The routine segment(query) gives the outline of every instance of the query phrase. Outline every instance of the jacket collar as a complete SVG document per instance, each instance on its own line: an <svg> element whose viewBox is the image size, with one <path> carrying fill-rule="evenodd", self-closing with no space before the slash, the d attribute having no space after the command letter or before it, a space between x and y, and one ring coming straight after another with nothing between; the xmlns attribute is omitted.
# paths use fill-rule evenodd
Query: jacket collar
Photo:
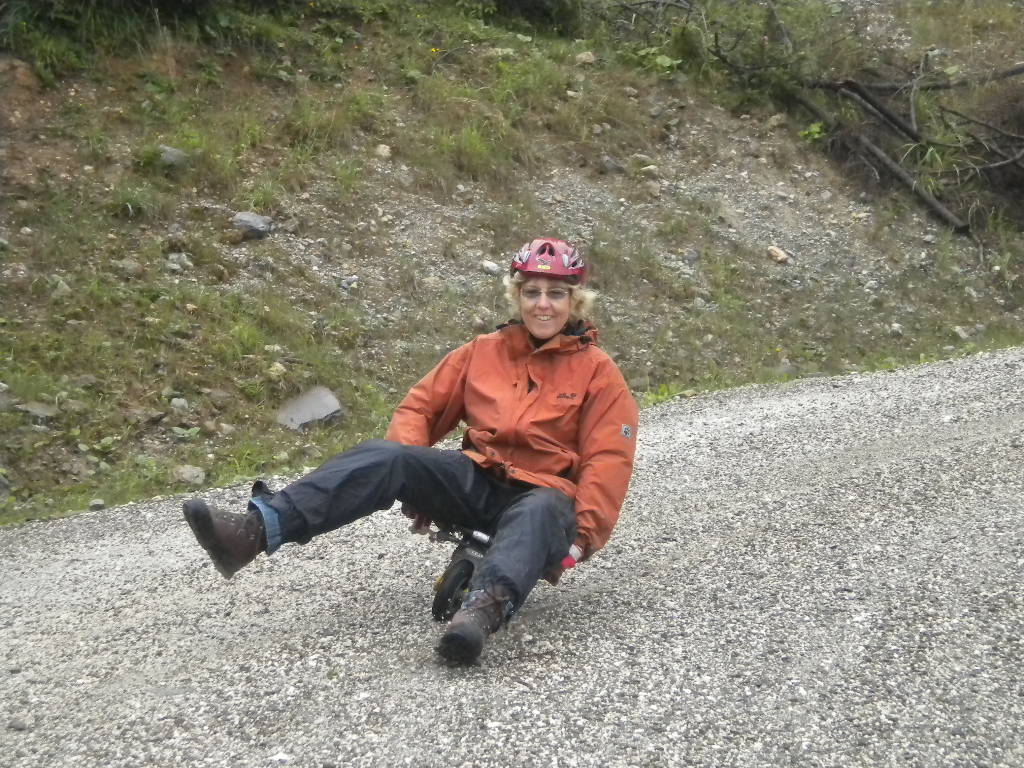
<svg viewBox="0 0 1024 768"><path fill-rule="evenodd" d="M524 324L519 320L513 319L497 327L497 331L507 334L507 338L518 346L522 345L525 352L539 352L543 351L564 352L576 351L592 343L597 343L598 332L596 326L591 323L580 320L573 325L569 325L560 333L545 342L541 346L534 349L528 332Z"/></svg>

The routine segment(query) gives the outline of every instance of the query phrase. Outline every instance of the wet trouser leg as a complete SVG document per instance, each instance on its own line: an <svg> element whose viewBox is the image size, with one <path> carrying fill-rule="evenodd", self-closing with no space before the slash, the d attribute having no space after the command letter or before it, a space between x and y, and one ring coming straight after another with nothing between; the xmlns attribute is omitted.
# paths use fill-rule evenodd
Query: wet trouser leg
<svg viewBox="0 0 1024 768"><path fill-rule="evenodd" d="M511 592L513 611L522 605L529 593L546 571L558 565L568 552L576 537L575 507L572 499L560 491L547 488L532 488L520 492L501 513L494 530L492 544L473 576L470 589L494 590L495 585Z"/></svg>
<svg viewBox="0 0 1024 768"><path fill-rule="evenodd" d="M492 546L475 574L472 587L485 589L500 585L510 591L517 609L544 572L561 561L575 537L574 503L568 496L557 490L505 484L481 468L459 451L447 451L372 439L330 459L321 466L273 495L267 503L278 513L281 542L308 542L312 537L325 533L401 501L438 522L480 529L493 533Z"/></svg>
<svg viewBox="0 0 1024 768"><path fill-rule="evenodd" d="M489 526L512 497L511 489L496 482L460 451L446 451L373 439L335 456L316 469L275 494L268 502L280 515L282 542L308 542L311 538L393 505L396 500L408 503L418 511L440 522L471 526Z"/></svg>

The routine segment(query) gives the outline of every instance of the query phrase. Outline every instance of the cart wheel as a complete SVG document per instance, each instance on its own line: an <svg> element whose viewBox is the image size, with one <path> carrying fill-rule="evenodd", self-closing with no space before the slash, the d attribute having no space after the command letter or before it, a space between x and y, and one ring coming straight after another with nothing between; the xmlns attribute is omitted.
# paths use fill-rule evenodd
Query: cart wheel
<svg viewBox="0 0 1024 768"><path fill-rule="evenodd" d="M432 606L432 614L434 619L438 621L449 621L459 609L468 591L469 585L474 569L474 564L471 560L460 559L451 563L435 585L435 595Z"/></svg>

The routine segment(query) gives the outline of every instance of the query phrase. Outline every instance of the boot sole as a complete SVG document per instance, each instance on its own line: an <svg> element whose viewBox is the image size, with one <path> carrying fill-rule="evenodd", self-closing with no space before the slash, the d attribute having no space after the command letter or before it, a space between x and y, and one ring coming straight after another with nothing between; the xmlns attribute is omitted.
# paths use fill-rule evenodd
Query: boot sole
<svg viewBox="0 0 1024 768"><path fill-rule="evenodd" d="M226 579L230 579L239 569L229 569L221 562L227 553L217 544L213 529L213 525L209 508L205 502L197 499L187 501L183 505L183 515L197 540L210 557L217 571Z"/></svg>
<svg viewBox="0 0 1024 768"><path fill-rule="evenodd" d="M457 632L448 632L442 636L437 647L437 653L449 662L466 665L475 663L478 659L482 649L471 639Z"/></svg>

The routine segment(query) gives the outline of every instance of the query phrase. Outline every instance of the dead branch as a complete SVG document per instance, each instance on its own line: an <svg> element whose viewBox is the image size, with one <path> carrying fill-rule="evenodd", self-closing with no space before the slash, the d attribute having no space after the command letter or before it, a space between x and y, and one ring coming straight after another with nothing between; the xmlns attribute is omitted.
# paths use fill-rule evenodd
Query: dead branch
<svg viewBox="0 0 1024 768"><path fill-rule="evenodd" d="M873 114L886 125L913 141L920 143L925 143L924 137L902 118L869 94L866 94L859 84L852 80L845 81L848 85L837 90L839 94L856 103L865 110Z"/></svg>
<svg viewBox="0 0 1024 768"><path fill-rule="evenodd" d="M1008 132L996 126L969 116L950 108L939 105L942 111L960 118L966 121L989 129L1005 137L1014 139L1024 141L1024 136Z"/></svg>
<svg viewBox="0 0 1024 768"><path fill-rule="evenodd" d="M865 136L853 130L838 131L838 121L801 93L794 93L795 99L819 121L829 127L830 131L834 132L845 142L857 145L872 157L888 172L924 203L931 211L959 233L969 232L969 223L964 222L932 195L920 186L910 174Z"/></svg>
<svg viewBox="0 0 1024 768"><path fill-rule="evenodd" d="M690 12L694 9L693 5L685 0L634 0L631 2L622 2L618 3L618 7L630 12L636 11L645 6L655 6L661 8L673 8Z"/></svg>
<svg viewBox="0 0 1024 768"><path fill-rule="evenodd" d="M792 37L788 29L782 20L773 1L771 0L766 0L766 5L768 13L768 21L772 30L774 31L787 54L792 54L796 48Z"/></svg>
<svg viewBox="0 0 1024 768"><path fill-rule="evenodd" d="M877 93L897 93L913 86L919 91L930 90L947 90L974 87L1010 78L1024 74L1024 62L1009 69L978 78L965 78L960 80L948 82L920 82L923 78L918 78L909 83L865 83L864 87ZM835 90L840 84L828 81L813 81L805 84L806 87L816 89L830 89Z"/></svg>

